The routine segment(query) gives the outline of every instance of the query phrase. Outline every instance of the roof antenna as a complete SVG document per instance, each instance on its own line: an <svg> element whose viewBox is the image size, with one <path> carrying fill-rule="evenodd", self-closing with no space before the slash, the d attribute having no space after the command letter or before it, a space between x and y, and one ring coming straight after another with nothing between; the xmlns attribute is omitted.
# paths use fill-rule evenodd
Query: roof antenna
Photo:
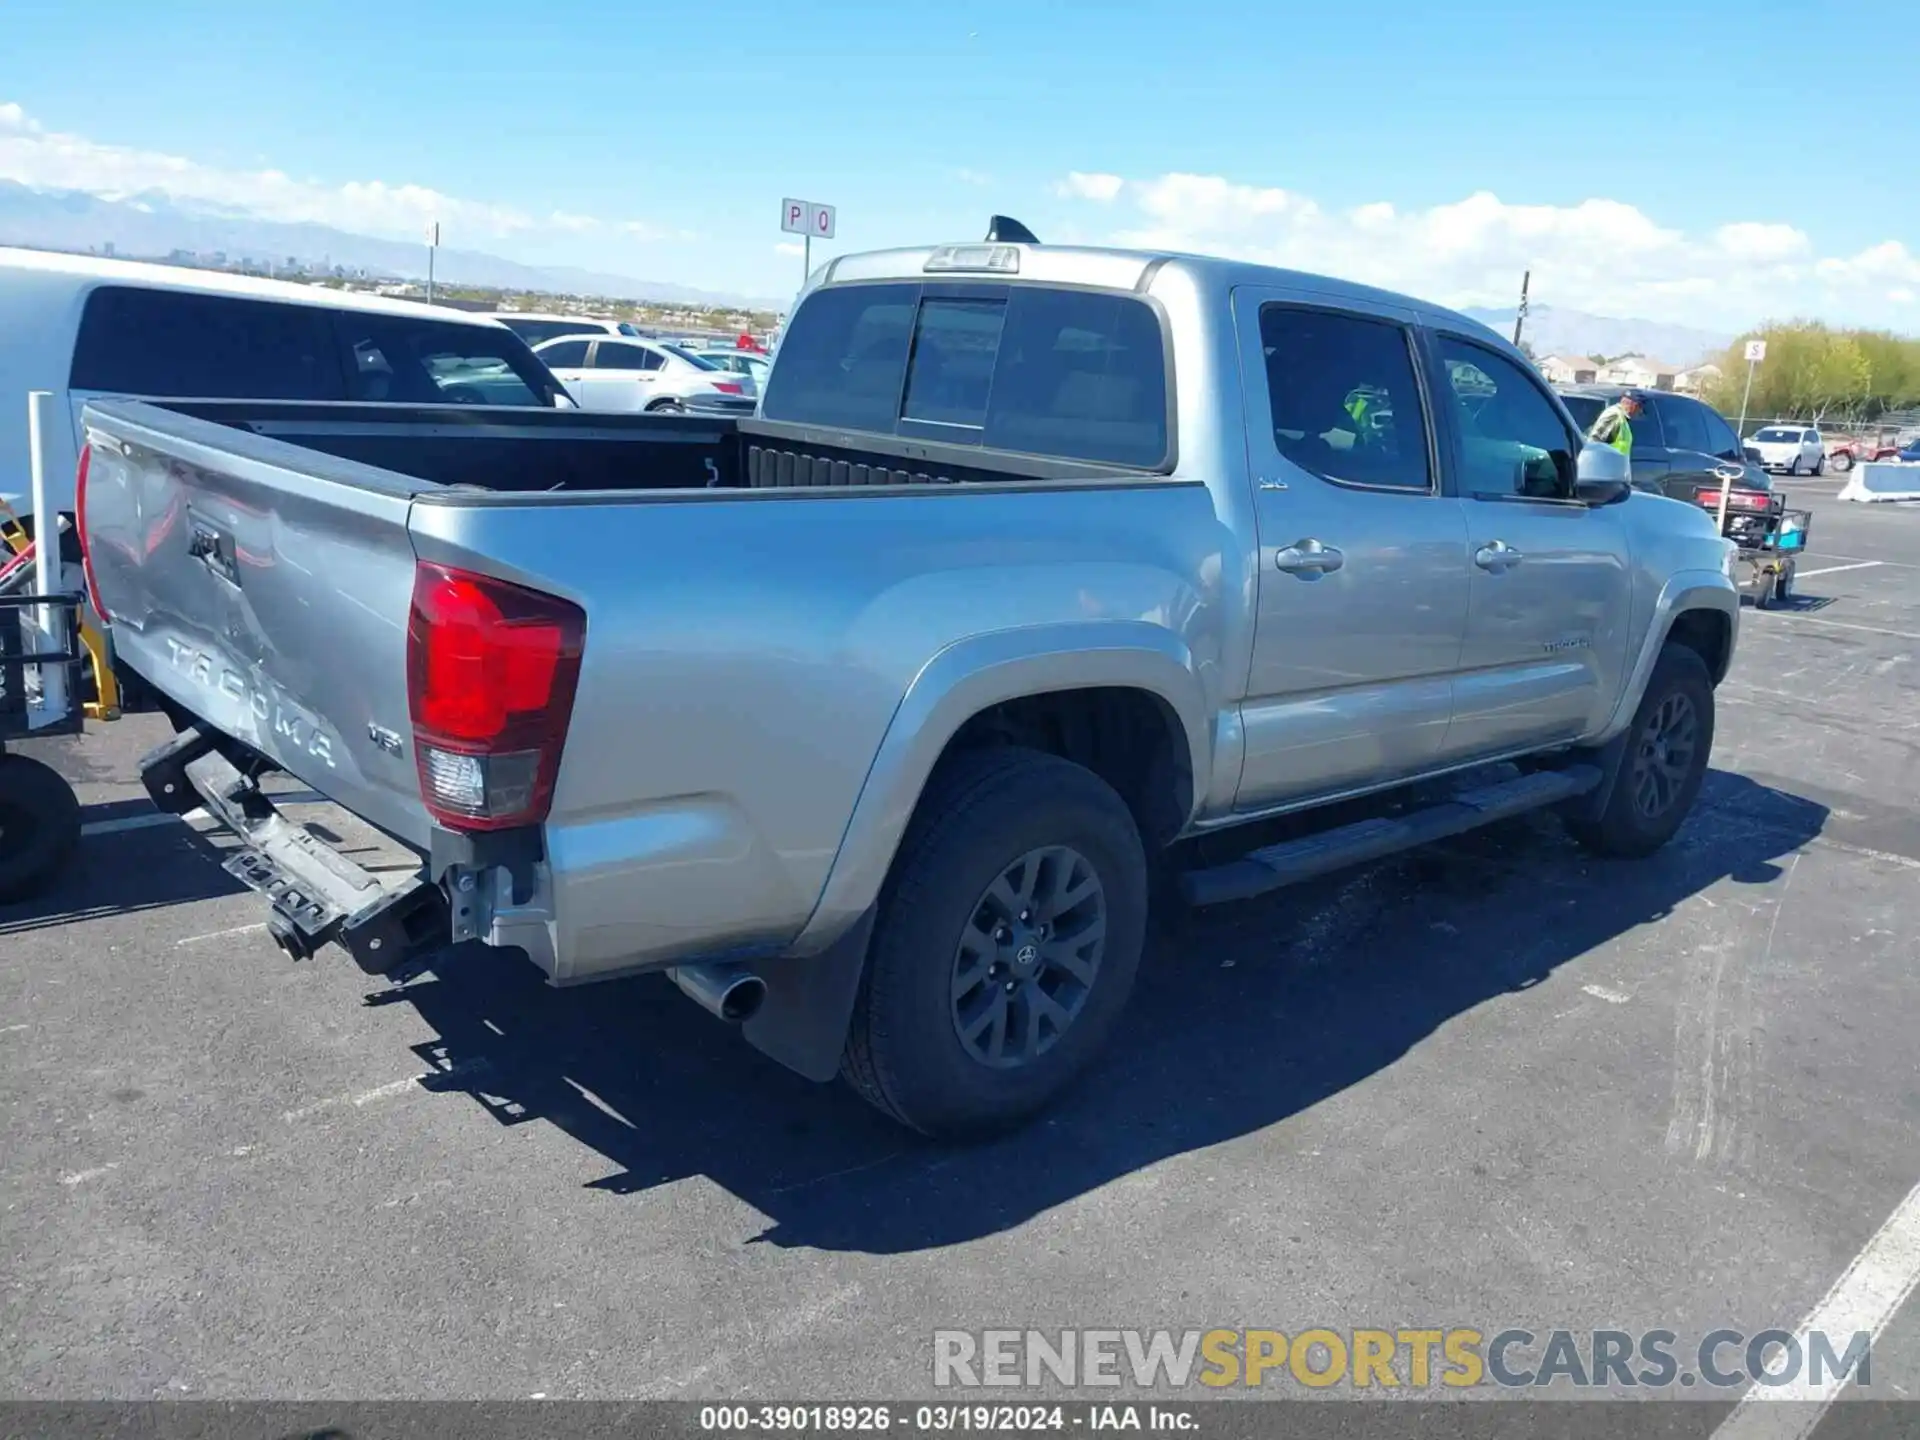
<svg viewBox="0 0 1920 1440"><path fill-rule="evenodd" d="M990 243L1011 243L1040 244L1038 237L1017 220L1001 215L994 215L990 219L986 241Z"/></svg>

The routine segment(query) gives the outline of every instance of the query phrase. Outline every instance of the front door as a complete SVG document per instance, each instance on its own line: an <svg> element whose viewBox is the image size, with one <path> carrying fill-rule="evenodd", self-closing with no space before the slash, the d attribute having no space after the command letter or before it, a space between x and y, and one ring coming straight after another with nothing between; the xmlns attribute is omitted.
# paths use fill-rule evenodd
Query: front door
<svg viewBox="0 0 1920 1440"><path fill-rule="evenodd" d="M1243 287L1234 296L1260 554L1254 650L1243 712L1246 755L1236 804L1247 811L1373 785L1431 768L1446 733L1469 600L1464 523L1459 500L1443 494L1422 370L1408 314L1386 306L1331 309L1287 290Z"/></svg>
<svg viewBox="0 0 1920 1440"><path fill-rule="evenodd" d="M1446 750L1449 759L1460 761L1581 738L1604 724L1623 685L1630 623L1631 573L1624 514L1625 503L1592 508L1574 498L1575 459L1580 442L1542 386L1516 361L1472 339L1439 332L1432 337L1449 468L1466 510L1471 584L1470 611Z"/></svg>

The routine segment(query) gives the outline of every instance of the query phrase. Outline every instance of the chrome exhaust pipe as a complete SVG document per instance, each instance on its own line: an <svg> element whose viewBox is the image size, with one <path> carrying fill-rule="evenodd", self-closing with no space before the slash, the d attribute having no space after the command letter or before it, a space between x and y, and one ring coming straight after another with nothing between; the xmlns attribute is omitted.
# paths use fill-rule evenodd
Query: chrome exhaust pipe
<svg viewBox="0 0 1920 1440"><path fill-rule="evenodd" d="M765 981L738 962L717 962L669 968L667 975L679 989L711 1014L728 1023L742 1023L752 1018L758 1011L766 996Z"/></svg>

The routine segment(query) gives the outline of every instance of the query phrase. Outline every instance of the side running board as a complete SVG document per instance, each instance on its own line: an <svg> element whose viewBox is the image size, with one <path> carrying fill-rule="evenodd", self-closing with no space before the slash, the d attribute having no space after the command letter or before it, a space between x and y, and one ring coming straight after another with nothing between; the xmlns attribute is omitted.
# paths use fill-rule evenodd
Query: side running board
<svg viewBox="0 0 1920 1440"><path fill-rule="evenodd" d="M1331 872L1470 831L1481 826L1595 791L1605 776L1597 765L1574 765L1561 770L1532 772L1511 780L1457 793L1443 802L1396 817L1368 819L1258 850L1227 864L1185 872L1180 886L1189 905L1202 906L1246 899Z"/></svg>

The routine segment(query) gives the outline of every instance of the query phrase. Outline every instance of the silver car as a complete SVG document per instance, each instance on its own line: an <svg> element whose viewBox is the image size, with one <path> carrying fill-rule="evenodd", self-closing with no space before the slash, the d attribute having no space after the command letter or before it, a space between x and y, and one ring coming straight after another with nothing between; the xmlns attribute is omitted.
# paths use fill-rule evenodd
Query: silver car
<svg viewBox="0 0 1920 1440"><path fill-rule="evenodd" d="M583 410L620 413L691 413L749 415L755 409L755 392L750 382L723 369L704 357L673 345L643 339L584 336L561 337L536 345L533 350Z"/></svg>

